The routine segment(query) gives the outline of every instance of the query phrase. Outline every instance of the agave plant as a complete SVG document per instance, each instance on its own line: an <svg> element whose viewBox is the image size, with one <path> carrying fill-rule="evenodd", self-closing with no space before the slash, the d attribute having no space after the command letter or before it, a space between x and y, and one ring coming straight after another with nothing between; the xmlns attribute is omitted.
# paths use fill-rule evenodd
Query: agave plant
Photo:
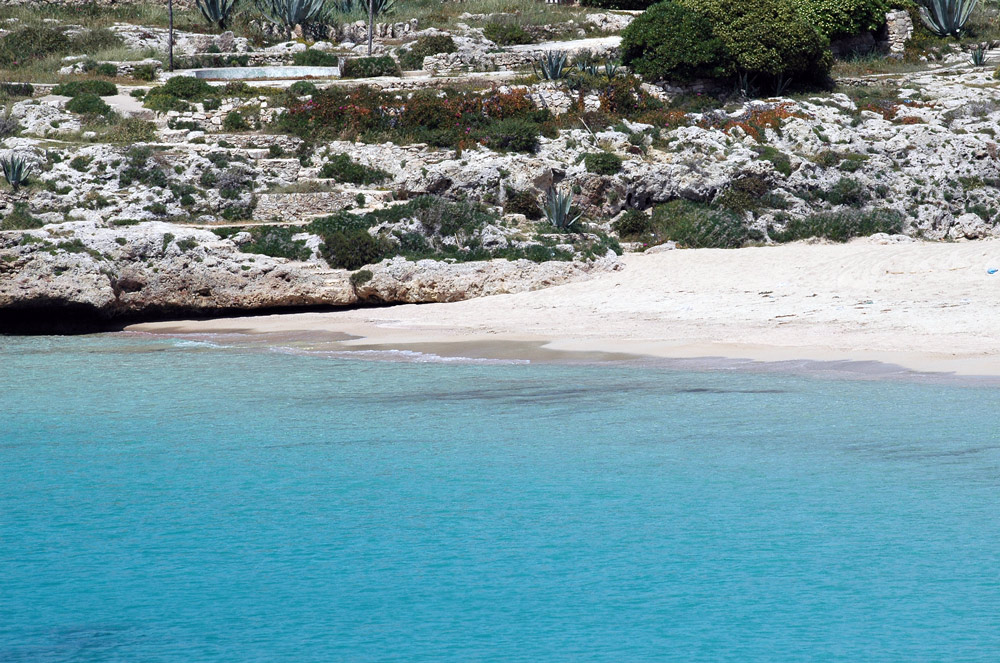
<svg viewBox="0 0 1000 663"><path fill-rule="evenodd" d="M616 78L618 74L619 70L619 63L609 60L605 62L604 68L606 76L610 80Z"/></svg>
<svg viewBox="0 0 1000 663"><path fill-rule="evenodd" d="M234 11L239 1L240 0L196 0L196 4L206 21L211 25L217 27L220 31L225 30Z"/></svg>
<svg viewBox="0 0 1000 663"><path fill-rule="evenodd" d="M548 188L546 195L546 200L543 208L546 218L556 229L566 232L574 230L581 215L572 216L573 195L568 191L560 191L553 186Z"/></svg>
<svg viewBox="0 0 1000 663"><path fill-rule="evenodd" d="M987 63L988 59L987 54L987 49L981 45L978 46L970 52L970 61L973 66L978 67L984 67Z"/></svg>
<svg viewBox="0 0 1000 663"><path fill-rule="evenodd" d="M943 37L950 36L959 37L972 13L978 4L978 0L918 0L921 17L925 24L935 35Z"/></svg>
<svg viewBox="0 0 1000 663"><path fill-rule="evenodd" d="M373 16L379 16L391 12L395 7L395 0L371 0L372 2ZM361 1L364 6L368 4L362 0Z"/></svg>
<svg viewBox="0 0 1000 663"><path fill-rule="evenodd" d="M15 192L23 185L27 183L29 177L33 171L33 166L25 159L18 155L10 154L0 159L0 167L5 178Z"/></svg>
<svg viewBox="0 0 1000 663"><path fill-rule="evenodd" d="M567 54L563 51L548 51L533 64L536 75L545 80L557 80L566 76L566 72Z"/></svg>
<svg viewBox="0 0 1000 663"><path fill-rule="evenodd" d="M579 72L592 76L598 76L598 67L596 63L577 60L574 65Z"/></svg>
<svg viewBox="0 0 1000 663"><path fill-rule="evenodd" d="M282 27L286 30L291 30L295 26L322 22L328 18L330 11L326 4L325 0L257 0L258 7L266 19L275 24Z"/></svg>

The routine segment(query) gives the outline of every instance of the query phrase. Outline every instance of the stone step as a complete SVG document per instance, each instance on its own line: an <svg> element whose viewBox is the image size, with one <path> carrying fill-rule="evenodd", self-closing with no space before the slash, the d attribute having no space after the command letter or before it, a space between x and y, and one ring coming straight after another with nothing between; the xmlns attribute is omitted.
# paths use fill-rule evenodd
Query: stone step
<svg viewBox="0 0 1000 663"><path fill-rule="evenodd" d="M340 190L310 193L266 193L257 195L257 205L253 214L253 220L279 222L293 224L334 214L348 208L358 206L357 195L362 194L365 198L365 207L370 206L374 203L378 206L383 206L390 201L392 192L366 189L344 189Z"/></svg>

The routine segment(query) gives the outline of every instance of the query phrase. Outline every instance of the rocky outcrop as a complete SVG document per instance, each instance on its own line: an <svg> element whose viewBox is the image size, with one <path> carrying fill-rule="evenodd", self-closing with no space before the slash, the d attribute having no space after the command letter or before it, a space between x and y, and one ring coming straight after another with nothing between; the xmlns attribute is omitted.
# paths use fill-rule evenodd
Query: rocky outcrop
<svg viewBox="0 0 1000 663"><path fill-rule="evenodd" d="M369 303L411 303L456 301L473 297L533 290L587 277L592 273L618 268L617 259L610 257L589 262L546 262L493 260L487 262L452 264L427 260L414 262L399 257L368 267L370 278L352 280L350 271L328 268L316 262L300 262L241 252L235 243L210 231L156 222L113 228L79 222L47 226L37 230L0 232L0 329L16 328L20 319L45 315L57 320L61 312L71 312L77 320L96 322L178 315L218 314L224 312L251 312L271 309L355 305Z"/></svg>

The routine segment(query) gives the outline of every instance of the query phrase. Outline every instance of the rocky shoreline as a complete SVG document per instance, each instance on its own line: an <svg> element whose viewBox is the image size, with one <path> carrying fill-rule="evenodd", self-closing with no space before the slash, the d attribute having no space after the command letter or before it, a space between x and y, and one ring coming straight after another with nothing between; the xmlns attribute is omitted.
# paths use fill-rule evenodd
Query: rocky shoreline
<svg viewBox="0 0 1000 663"><path fill-rule="evenodd" d="M208 231L158 222L106 229L95 224L57 224L36 230L0 233L0 332L31 328L42 331L76 326L83 329L112 328L130 322L177 317L206 317L226 314L409 303L448 302L481 296L522 292L588 278L593 274L621 268L615 255L588 262L562 261L497 260L454 263L431 260L412 261L400 257L384 260L361 271L328 268L318 264L241 252L236 242Z"/></svg>

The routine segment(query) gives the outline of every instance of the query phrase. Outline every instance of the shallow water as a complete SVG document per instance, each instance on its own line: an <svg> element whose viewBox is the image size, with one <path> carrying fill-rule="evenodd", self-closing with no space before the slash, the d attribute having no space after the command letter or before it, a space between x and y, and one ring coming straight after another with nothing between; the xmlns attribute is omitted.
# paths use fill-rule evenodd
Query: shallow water
<svg viewBox="0 0 1000 663"><path fill-rule="evenodd" d="M733 371L686 372L628 365L595 366L355 360L121 336L0 340L0 661L978 661L1000 659L1000 389L895 382L841 381Z"/></svg>

